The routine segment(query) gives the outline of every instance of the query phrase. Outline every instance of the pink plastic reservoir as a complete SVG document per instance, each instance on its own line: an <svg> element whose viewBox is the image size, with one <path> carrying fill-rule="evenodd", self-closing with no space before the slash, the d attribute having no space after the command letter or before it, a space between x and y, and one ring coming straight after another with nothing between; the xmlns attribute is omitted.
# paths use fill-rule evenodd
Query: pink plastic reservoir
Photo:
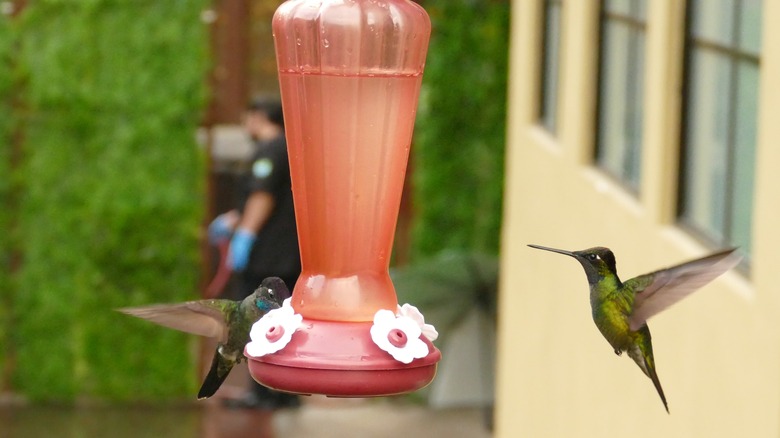
<svg viewBox="0 0 780 438"><path fill-rule="evenodd" d="M273 24L303 270L292 296L293 309L303 316L307 328L294 336L292 342L277 354L250 360L250 371L258 382L284 391L342 396L388 395L420 389L433 379L440 353L431 343L430 355L406 365L395 361L372 343L368 330L375 313L381 309L396 311L397 300L388 269L430 31L430 21L426 12L417 4L407 0L290 0L279 6Z"/></svg>

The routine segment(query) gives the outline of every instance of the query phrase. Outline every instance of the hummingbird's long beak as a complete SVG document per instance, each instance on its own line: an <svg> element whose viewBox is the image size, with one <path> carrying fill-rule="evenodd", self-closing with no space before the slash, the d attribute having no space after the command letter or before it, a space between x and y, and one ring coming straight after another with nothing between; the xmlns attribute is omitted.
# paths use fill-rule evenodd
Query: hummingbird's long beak
<svg viewBox="0 0 780 438"><path fill-rule="evenodd" d="M529 244L528 246L532 248L549 251L566 255L576 258L578 257L573 253L574 252L554 248L541 246L537 245Z"/></svg>

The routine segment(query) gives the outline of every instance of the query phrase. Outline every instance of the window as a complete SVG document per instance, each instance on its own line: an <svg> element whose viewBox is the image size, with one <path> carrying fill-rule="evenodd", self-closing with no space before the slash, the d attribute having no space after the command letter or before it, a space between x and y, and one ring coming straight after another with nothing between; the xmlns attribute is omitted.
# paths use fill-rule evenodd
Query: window
<svg viewBox="0 0 780 438"><path fill-rule="evenodd" d="M561 16L562 0L544 0L543 53L541 73L542 78L541 87L540 122L551 132L556 132L557 126L558 89L560 60Z"/></svg>
<svg viewBox="0 0 780 438"><path fill-rule="evenodd" d="M643 111L643 97L646 14L647 0L606 0L602 2L598 97L598 106L595 155L597 165L622 182L633 191L638 192L640 176Z"/></svg>
<svg viewBox="0 0 780 438"><path fill-rule="evenodd" d="M682 146L680 169L680 189L678 211L680 221L718 246L740 246L746 254L750 254L759 74L762 4L760 0L698 0L689 2L686 50L686 75L684 89Z"/></svg>

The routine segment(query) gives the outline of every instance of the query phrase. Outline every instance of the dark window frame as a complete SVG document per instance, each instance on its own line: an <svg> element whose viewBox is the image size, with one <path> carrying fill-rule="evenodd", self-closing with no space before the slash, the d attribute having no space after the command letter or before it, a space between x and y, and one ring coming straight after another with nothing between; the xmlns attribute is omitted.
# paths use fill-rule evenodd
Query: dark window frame
<svg viewBox="0 0 780 438"><path fill-rule="evenodd" d="M728 46L720 42L708 40L704 37L696 35L694 31L694 1L688 0L686 4L683 58L683 71L680 106L679 155L677 174L678 181L675 217L677 224L697 239L714 247L720 247L731 244L735 197L734 186L736 166L734 165L737 148L736 139L738 118L734 116L739 96L739 66L745 61L753 63L760 69L761 61L760 54L755 54L739 47L739 40L741 21L741 2L735 2L732 20L734 27L732 40ZM686 217L686 196L688 176L686 163L690 154L689 148L691 135L689 131L692 115L690 97L692 93L693 61L697 49L727 57L729 64L728 110L727 159L726 177L728 189L724 201L725 205L722 211L723 217L723 225L719 231L724 236L721 240L714 238L705 230ZM741 266L743 270L749 271L750 254L746 252Z"/></svg>
<svg viewBox="0 0 780 438"><path fill-rule="evenodd" d="M594 123L594 145L592 154L594 165L617 182L632 194L638 195L641 188L641 164L635 185L626 175L617 174L600 162L600 157L603 150L603 134L601 127L605 102L602 99L602 91L605 86L604 64L604 51L606 43L607 24L611 21L625 25L632 30L647 34L647 17L639 19L634 16L607 10L607 0L601 0L599 6L599 32L597 62L597 76L596 101ZM637 87L627 87L625 101L629 101L633 98L642 97L644 90L644 83ZM637 73L637 53L631 50L627 64L631 72ZM639 14L638 2L632 2L629 14ZM640 143L638 152L641 160L642 149L643 145ZM625 160L629 159L630 155L626 154ZM642 132L645 126L641 126Z"/></svg>
<svg viewBox="0 0 780 438"><path fill-rule="evenodd" d="M560 87L560 79L562 28L563 0L542 0L541 21L542 25L541 38L541 61L539 65L539 104L537 114L539 124L552 134L556 134L559 125L558 118ZM552 31L548 21L552 10L557 8L558 15L557 42L557 47L555 51L557 58L554 81L546 75L550 62L550 35ZM548 106L548 92L553 94L554 103ZM550 88L553 83L554 87Z"/></svg>

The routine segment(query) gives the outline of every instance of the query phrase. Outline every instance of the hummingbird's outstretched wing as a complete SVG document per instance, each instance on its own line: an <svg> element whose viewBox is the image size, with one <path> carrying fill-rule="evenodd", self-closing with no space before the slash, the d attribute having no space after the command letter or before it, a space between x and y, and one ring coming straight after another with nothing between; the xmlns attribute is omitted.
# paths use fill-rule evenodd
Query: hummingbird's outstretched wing
<svg viewBox="0 0 780 438"><path fill-rule="evenodd" d="M116 309L123 313L151 321L162 326L189 333L214 338L221 342L227 342L228 331L225 316L231 313L233 307L237 307L239 303L231 300L212 299L170 304L163 304Z"/></svg>
<svg viewBox="0 0 780 438"><path fill-rule="evenodd" d="M651 317L676 303L739 263L743 257L736 252L736 247L665 269L633 278L623 284L635 291L634 309L629 318L630 330L637 330Z"/></svg>

